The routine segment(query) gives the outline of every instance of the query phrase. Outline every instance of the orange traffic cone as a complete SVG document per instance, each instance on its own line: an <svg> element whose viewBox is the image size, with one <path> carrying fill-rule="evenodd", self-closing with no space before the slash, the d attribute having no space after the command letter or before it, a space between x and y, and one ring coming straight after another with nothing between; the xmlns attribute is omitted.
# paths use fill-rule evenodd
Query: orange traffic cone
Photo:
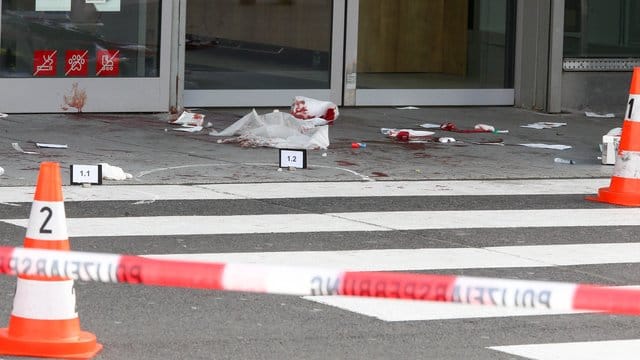
<svg viewBox="0 0 640 360"><path fill-rule="evenodd" d="M76 308L74 281L67 278L40 278L20 275L17 279L17 286L8 327L0 329L0 354L39 357L78 359L92 358L103 348L97 341L95 335L81 330L80 323ZM41 164L24 244L24 248L40 248L62 250L70 250L67 232L59 163L45 162Z"/></svg>
<svg viewBox="0 0 640 360"><path fill-rule="evenodd" d="M625 115L620 142L610 186L606 188L600 188L597 197L590 197L586 199L592 200L620 205L633 206L640 206L640 67L634 67L629 95L629 100Z"/></svg>

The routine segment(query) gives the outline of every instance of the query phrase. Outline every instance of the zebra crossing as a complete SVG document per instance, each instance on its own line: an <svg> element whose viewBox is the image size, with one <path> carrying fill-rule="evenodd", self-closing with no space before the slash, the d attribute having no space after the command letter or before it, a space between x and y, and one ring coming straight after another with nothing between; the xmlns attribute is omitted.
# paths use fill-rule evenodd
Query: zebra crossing
<svg viewBox="0 0 640 360"><path fill-rule="evenodd" d="M463 274L531 280L604 283L614 286L638 285L633 280L640 272L639 210L588 202L583 197L608 184L608 179L540 180L384 181L375 182L167 185L125 185L64 188L68 231L75 249L108 252L120 251L158 258L203 261L321 267L360 271L402 271ZM526 309L507 309L383 299L318 296L308 296L300 300L325 311L345 312L389 324L439 324L443 321L519 321L525 318L553 325L555 317L561 317L563 322L588 321L594 314L574 314ZM640 340L616 330L602 334L578 331L560 338L535 334L540 341L522 342L522 337L505 338L500 341L482 340L476 358L498 358L507 354L534 359L595 358L605 352L604 358L632 359L640 348ZM0 229L16 233L28 225L28 208L33 194L32 187L0 188ZM638 320L628 317L623 323L637 328ZM581 338L586 341L561 341Z"/></svg>

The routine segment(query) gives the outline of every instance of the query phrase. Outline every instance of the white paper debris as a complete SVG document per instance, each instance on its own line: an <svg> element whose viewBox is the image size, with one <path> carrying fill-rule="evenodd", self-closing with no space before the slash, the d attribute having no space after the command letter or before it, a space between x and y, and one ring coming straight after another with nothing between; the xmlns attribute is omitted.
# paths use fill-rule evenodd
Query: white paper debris
<svg viewBox="0 0 640 360"><path fill-rule="evenodd" d="M425 124L421 124L420 127L427 128L440 128L441 125L439 124L427 123L423 123Z"/></svg>
<svg viewBox="0 0 640 360"><path fill-rule="evenodd" d="M476 124L474 127L475 130L481 130L489 132L494 132L496 131L494 126L489 125L485 124Z"/></svg>
<svg viewBox="0 0 640 360"><path fill-rule="evenodd" d="M4 170L1 166L0 168L0 176L4 174L5 171Z"/></svg>
<svg viewBox="0 0 640 360"><path fill-rule="evenodd" d="M291 107L291 115L299 119L306 120L316 118L322 119L326 121L326 124L331 124L339 117L339 111L337 105L331 102L318 100L302 96L296 96ZM323 123L318 125L324 125Z"/></svg>
<svg viewBox="0 0 640 360"><path fill-rule="evenodd" d="M36 143L36 146L39 148L50 148L63 149L67 149L68 147L68 145L64 144L56 144L40 143Z"/></svg>
<svg viewBox="0 0 640 360"><path fill-rule="evenodd" d="M102 178L106 180L123 180L130 179L134 176L128 173L125 173L122 168L116 166L112 166L107 163L99 163L102 167Z"/></svg>
<svg viewBox="0 0 640 360"><path fill-rule="evenodd" d="M535 122L537 123L526 124L528 125L523 125L520 127L527 128L540 129L544 129L555 128L568 125L566 124L568 123L552 122Z"/></svg>
<svg viewBox="0 0 640 360"><path fill-rule="evenodd" d="M189 111L184 111L176 120L169 122L172 124L187 126L202 126L204 121L205 115L197 113L187 112Z"/></svg>
<svg viewBox="0 0 640 360"><path fill-rule="evenodd" d="M454 138L450 137L441 137L437 140L441 143L445 143L456 142L456 140Z"/></svg>
<svg viewBox="0 0 640 360"><path fill-rule="evenodd" d="M535 148L553 149L558 150L563 150L570 149L573 147L572 146L556 144L552 144L532 143L528 143L526 144L518 144L518 145Z"/></svg>
<svg viewBox="0 0 640 360"><path fill-rule="evenodd" d="M173 129L175 131L189 132L191 133L198 132L202 130L203 130L203 126L189 126L183 125L182 127Z"/></svg>
<svg viewBox="0 0 640 360"><path fill-rule="evenodd" d="M26 151L22 149L18 143L12 143L12 147L16 150L22 153L27 154L39 154L38 152L30 151Z"/></svg>
<svg viewBox="0 0 640 360"><path fill-rule="evenodd" d="M406 106L404 107L396 107L396 109L401 110L417 110L420 108L413 106Z"/></svg>
<svg viewBox="0 0 640 360"><path fill-rule="evenodd" d="M209 135L216 136L226 136L234 138L221 141L218 143L239 143L245 147L257 147L261 146L279 148L318 149L326 149L329 145L329 139L328 126L323 119L313 118L306 120L301 120L288 113L280 112L273 112L260 115L254 110L225 129L219 132L212 130Z"/></svg>
<svg viewBox="0 0 640 360"><path fill-rule="evenodd" d="M600 114L593 112L585 112L585 116L589 117L600 118L614 118L615 116L616 115L612 113Z"/></svg>
<svg viewBox="0 0 640 360"><path fill-rule="evenodd" d="M8 114L4 113L0 113L0 118L5 118L9 116Z"/></svg>

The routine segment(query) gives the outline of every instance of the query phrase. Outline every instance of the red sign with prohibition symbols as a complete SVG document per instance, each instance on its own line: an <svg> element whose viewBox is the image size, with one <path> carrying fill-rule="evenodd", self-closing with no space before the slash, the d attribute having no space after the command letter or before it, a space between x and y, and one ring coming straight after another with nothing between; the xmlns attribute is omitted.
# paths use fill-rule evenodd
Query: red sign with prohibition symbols
<svg viewBox="0 0 640 360"><path fill-rule="evenodd" d="M119 76L119 50L98 50L96 57L96 76L104 77L109 76Z"/></svg>
<svg viewBox="0 0 640 360"><path fill-rule="evenodd" d="M33 58L33 76L56 76L57 72L57 50L35 50Z"/></svg>
<svg viewBox="0 0 640 360"><path fill-rule="evenodd" d="M87 76L88 72L88 50L67 50L65 58L65 76Z"/></svg>

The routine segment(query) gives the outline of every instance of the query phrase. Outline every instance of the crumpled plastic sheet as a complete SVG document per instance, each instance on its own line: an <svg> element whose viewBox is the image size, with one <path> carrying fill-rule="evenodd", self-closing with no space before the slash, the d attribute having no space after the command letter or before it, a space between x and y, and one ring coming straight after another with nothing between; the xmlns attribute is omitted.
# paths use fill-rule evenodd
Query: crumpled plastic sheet
<svg viewBox="0 0 640 360"><path fill-rule="evenodd" d="M311 118L307 120L302 120L289 113L276 111L261 115L259 115L254 108L251 112L222 131L211 131L210 136L233 137L218 142L222 143L237 143L244 147L263 147L309 149L327 149L330 143L327 123L324 119L316 118Z"/></svg>

